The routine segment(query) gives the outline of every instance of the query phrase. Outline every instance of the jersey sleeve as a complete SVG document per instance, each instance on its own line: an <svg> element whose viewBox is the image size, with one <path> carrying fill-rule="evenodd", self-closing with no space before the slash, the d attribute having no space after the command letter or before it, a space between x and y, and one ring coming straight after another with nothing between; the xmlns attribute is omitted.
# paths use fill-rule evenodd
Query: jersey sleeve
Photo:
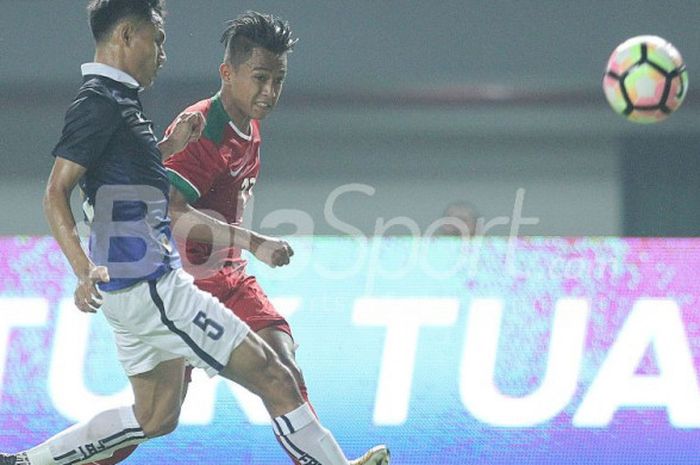
<svg viewBox="0 0 700 465"><path fill-rule="evenodd" d="M107 97L92 91L88 91L78 96L66 113L63 131L60 139L52 152L53 156L67 159L88 168L101 156L120 123L120 115L116 104Z"/></svg>
<svg viewBox="0 0 700 465"><path fill-rule="evenodd" d="M194 203L204 194L209 191L214 182L226 168L226 164L215 145L207 139L202 139L198 141L189 143L183 151L174 154L164 161L171 184L180 191L189 203Z"/></svg>

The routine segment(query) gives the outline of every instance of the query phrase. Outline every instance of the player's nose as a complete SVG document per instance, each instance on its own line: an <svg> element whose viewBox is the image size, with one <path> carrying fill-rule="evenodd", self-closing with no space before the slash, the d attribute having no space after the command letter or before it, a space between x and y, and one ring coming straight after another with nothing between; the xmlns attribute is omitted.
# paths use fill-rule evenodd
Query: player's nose
<svg viewBox="0 0 700 465"><path fill-rule="evenodd" d="M263 87L262 92L263 96L268 96L272 98L276 97L277 90L272 81L270 79Z"/></svg>

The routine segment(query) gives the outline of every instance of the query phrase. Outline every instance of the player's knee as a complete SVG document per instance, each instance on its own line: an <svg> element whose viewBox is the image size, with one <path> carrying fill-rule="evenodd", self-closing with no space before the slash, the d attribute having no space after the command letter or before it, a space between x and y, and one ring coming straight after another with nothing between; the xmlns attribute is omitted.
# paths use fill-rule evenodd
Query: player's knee
<svg viewBox="0 0 700 465"><path fill-rule="evenodd" d="M267 398L280 396L288 398L293 397L296 391L296 381L291 371L282 361L278 355L271 351L268 352L265 365L263 369L264 375L260 394L262 398Z"/></svg>
<svg viewBox="0 0 700 465"><path fill-rule="evenodd" d="M168 418L160 424L160 428L157 432L159 436L167 435L173 432L177 428L179 420L179 416L173 416Z"/></svg>
<svg viewBox="0 0 700 465"><path fill-rule="evenodd" d="M287 368L298 385L304 384L303 375L300 368L297 363L293 356L289 354L278 354L279 358L281 364Z"/></svg>
<svg viewBox="0 0 700 465"><path fill-rule="evenodd" d="M174 416L165 418L160 421L156 422L152 422L147 425L147 427L144 427L144 432L147 437L152 438L163 436L171 433L177 428L178 424L178 417Z"/></svg>
<svg viewBox="0 0 700 465"><path fill-rule="evenodd" d="M174 411L162 412L141 412L141 416L137 414L137 419L145 435L149 438L153 438L163 436L171 433L177 428L179 419L179 409Z"/></svg>
<svg viewBox="0 0 700 465"><path fill-rule="evenodd" d="M293 391L296 385L296 382L293 373L288 366L287 366L275 355L268 365L269 380L278 385L277 389L285 391Z"/></svg>

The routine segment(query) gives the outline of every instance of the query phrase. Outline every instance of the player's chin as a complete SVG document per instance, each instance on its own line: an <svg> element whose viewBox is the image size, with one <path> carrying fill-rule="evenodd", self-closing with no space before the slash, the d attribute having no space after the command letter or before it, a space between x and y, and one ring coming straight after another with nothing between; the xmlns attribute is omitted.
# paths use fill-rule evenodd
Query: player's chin
<svg viewBox="0 0 700 465"><path fill-rule="evenodd" d="M267 106L258 104L254 104L252 110L251 115L253 119L262 119L266 117L270 113L274 107L272 106Z"/></svg>
<svg viewBox="0 0 700 465"><path fill-rule="evenodd" d="M158 65L150 74L150 76L148 80L148 84L142 87L149 87L153 85L161 68L161 65Z"/></svg>
<svg viewBox="0 0 700 465"><path fill-rule="evenodd" d="M156 79L156 73L152 73L151 76L143 80L143 82L139 82L142 88L146 89L147 88L151 87L154 83Z"/></svg>

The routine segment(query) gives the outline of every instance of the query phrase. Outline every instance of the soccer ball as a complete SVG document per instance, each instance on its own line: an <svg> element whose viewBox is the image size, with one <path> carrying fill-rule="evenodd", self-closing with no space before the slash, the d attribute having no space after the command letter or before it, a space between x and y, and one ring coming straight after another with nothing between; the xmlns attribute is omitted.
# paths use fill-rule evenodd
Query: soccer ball
<svg viewBox="0 0 700 465"><path fill-rule="evenodd" d="M610 56L603 80L603 88L607 99L613 110L632 121L640 123L652 123L664 120L681 105L686 95L688 87L688 75L680 53L672 44L657 36L645 35L631 38L619 45Z"/></svg>

